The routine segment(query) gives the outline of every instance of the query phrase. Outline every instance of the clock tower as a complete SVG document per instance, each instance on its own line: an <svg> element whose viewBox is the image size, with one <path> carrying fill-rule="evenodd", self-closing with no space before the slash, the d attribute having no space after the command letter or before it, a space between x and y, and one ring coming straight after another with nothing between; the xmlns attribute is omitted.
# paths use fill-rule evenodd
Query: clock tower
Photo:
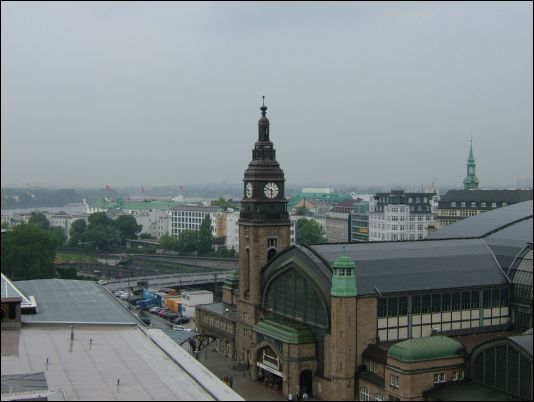
<svg viewBox="0 0 534 402"><path fill-rule="evenodd" d="M236 334L236 354L239 361L246 362L250 360L250 351L255 342L255 336L251 328L260 320L261 294L261 269L279 251L289 246L290 242L290 223L284 189L284 173L276 159L276 152L269 137L270 122L266 116L267 108L264 103L260 109L262 114L258 123L258 139L252 151L252 159L244 174L243 196L239 222L239 287L238 312Z"/></svg>

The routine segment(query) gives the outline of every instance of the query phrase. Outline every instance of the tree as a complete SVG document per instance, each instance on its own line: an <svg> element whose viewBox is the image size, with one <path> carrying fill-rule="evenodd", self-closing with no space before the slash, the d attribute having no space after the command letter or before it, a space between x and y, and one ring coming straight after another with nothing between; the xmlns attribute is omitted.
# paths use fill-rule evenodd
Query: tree
<svg viewBox="0 0 534 402"><path fill-rule="evenodd" d="M187 254L192 254L198 250L198 232L194 230L186 229L181 232L178 238L177 248L179 252Z"/></svg>
<svg viewBox="0 0 534 402"><path fill-rule="evenodd" d="M88 218L88 226L93 225L102 225L106 226L114 224L113 223L113 221L103 212L92 213Z"/></svg>
<svg viewBox="0 0 534 402"><path fill-rule="evenodd" d="M318 223L312 219L301 218L297 220L296 225L296 231L295 235L297 244L314 244L321 243L326 241L324 228Z"/></svg>
<svg viewBox="0 0 534 402"><path fill-rule="evenodd" d="M308 209L306 207L302 206L297 209L296 214L298 216L307 216L308 214Z"/></svg>
<svg viewBox="0 0 534 402"><path fill-rule="evenodd" d="M121 236L119 231L112 225L95 225L89 224L83 236L84 243L86 248L95 251L110 251L120 247L121 243Z"/></svg>
<svg viewBox="0 0 534 402"><path fill-rule="evenodd" d="M177 251L178 249L178 240L171 236L167 234L161 236L159 240L159 244L162 249L169 250L173 250Z"/></svg>
<svg viewBox="0 0 534 402"><path fill-rule="evenodd" d="M212 250L212 236L211 219L209 215L206 215L201 224L199 228L197 242L198 245L197 250L199 255L204 255L208 253Z"/></svg>
<svg viewBox="0 0 534 402"><path fill-rule="evenodd" d="M69 234L70 235L69 242L70 247L79 247L80 242L82 242L83 238L87 225L86 221L83 219L78 219L72 223Z"/></svg>
<svg viewBox="0 0 534 402"><path fill-rule="evenodd" d="M48 230L50 227L50 223L49 221L43 213L39 212L31 212L31 215L28 223L33 225L44 230Z"/></svg>
<svg viewBox="0 0 534 402"><path fill-rule="evenodd" d="M62 247L65 245L66 241L66 236L64 231L61 227L55 226L50 228L49 233L55 238L57 245L58 248Z"/></svg>
<svg viewBox="0 0 534 402"><path fill-rule="evenodd" d="M231 199L226 200L222 197L218 198L220 199L210 201L211 206L215 206L220 207L224 209L231 208L236 209L239 207L240 203Z"/></svg>
<svg viewBox="0 0 534 402"><path fill-rule="evenodd" d="M127 239L136 239L138 233L142 230L142 225L137 224L135 217L128 215L120 215L113 223L120 233L123 245Z"/></svg>
<svg viewBox="0 0 534 402"><path fill-rule="evenodd" d="M9 229L10 227L9 222L2 222L1 225L1 229Z"/></svg>
<svg viewBox="0 0 534 402"><path fill-rule="evenodd" d="M9 277L14 280L24 280L48 278L52 278L56 276L53 262L57 245L56 240L50 233L32 224L23 224L17 226L10 232L6 233L2 239L1 257L2 271Z"/></svg>

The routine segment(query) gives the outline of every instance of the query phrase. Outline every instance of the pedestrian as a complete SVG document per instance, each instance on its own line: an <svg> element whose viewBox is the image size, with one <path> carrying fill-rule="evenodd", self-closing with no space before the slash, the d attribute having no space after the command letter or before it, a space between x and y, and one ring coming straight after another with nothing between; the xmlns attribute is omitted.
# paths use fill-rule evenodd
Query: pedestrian
<svg viewBox="0 0 534 402"><path fill-rule="evenodd" d="M299 400L301 399L301 395L299 390L297 390L296 395L296 399Z"/></svg>
<svg viewBox="0 0 534 402"><path fill-rule="evenodd" d="M288 401L292 401L293 399L293 397L291 393L289 393L288 396Z"/></svg>
<svg viewBox="0 0 534 402"><path fill-rule="evenodd" d="M232 375L229 379L229 384L232 389L233 387L233 379Z"/></svg>
<svg viewBox="0 0 534 402"><path fill-rule="evenodd" d="M308 395L305 391L302 396L303 400L308 400Z"/></svg>

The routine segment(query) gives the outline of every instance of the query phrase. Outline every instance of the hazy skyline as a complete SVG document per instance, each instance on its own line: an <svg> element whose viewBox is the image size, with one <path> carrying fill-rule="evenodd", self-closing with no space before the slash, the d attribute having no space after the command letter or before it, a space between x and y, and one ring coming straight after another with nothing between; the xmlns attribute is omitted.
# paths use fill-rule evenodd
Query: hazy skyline
<svg viewBox="0 0 534 402"><path fill-rule="evenodd" d="M261 96L265 95L277 158L289 182L361 185L419 184L460 187L465 174L471 134L481 188L532 179L533 149L533 13L531 2L511 3L174 3L143 2L93 3L2 2L1 41L1 166L3 187L23 184L80 187L174 185L189 183L239 182L251 158L251 150L256 140Z"/></svg>

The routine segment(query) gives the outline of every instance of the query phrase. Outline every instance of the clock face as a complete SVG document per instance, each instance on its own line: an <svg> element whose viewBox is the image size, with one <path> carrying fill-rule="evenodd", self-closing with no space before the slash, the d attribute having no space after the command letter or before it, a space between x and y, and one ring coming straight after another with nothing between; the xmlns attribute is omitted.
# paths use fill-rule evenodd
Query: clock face
<svg viewBox="0 0 534 402"><path fill-rule="evenodd" d="M278 196L279 192L279 188L278 187L275 183L271 182L270 182L266 184L264 188L264 193L266 197L272 199Z"/></svg>
<svg viewBox="0 0 534 402"><path fill-rule="evenodd" d="M252 183L248 182L246 186L246 196L249 198L251 198L253 194L253 187Z"/></svg>

